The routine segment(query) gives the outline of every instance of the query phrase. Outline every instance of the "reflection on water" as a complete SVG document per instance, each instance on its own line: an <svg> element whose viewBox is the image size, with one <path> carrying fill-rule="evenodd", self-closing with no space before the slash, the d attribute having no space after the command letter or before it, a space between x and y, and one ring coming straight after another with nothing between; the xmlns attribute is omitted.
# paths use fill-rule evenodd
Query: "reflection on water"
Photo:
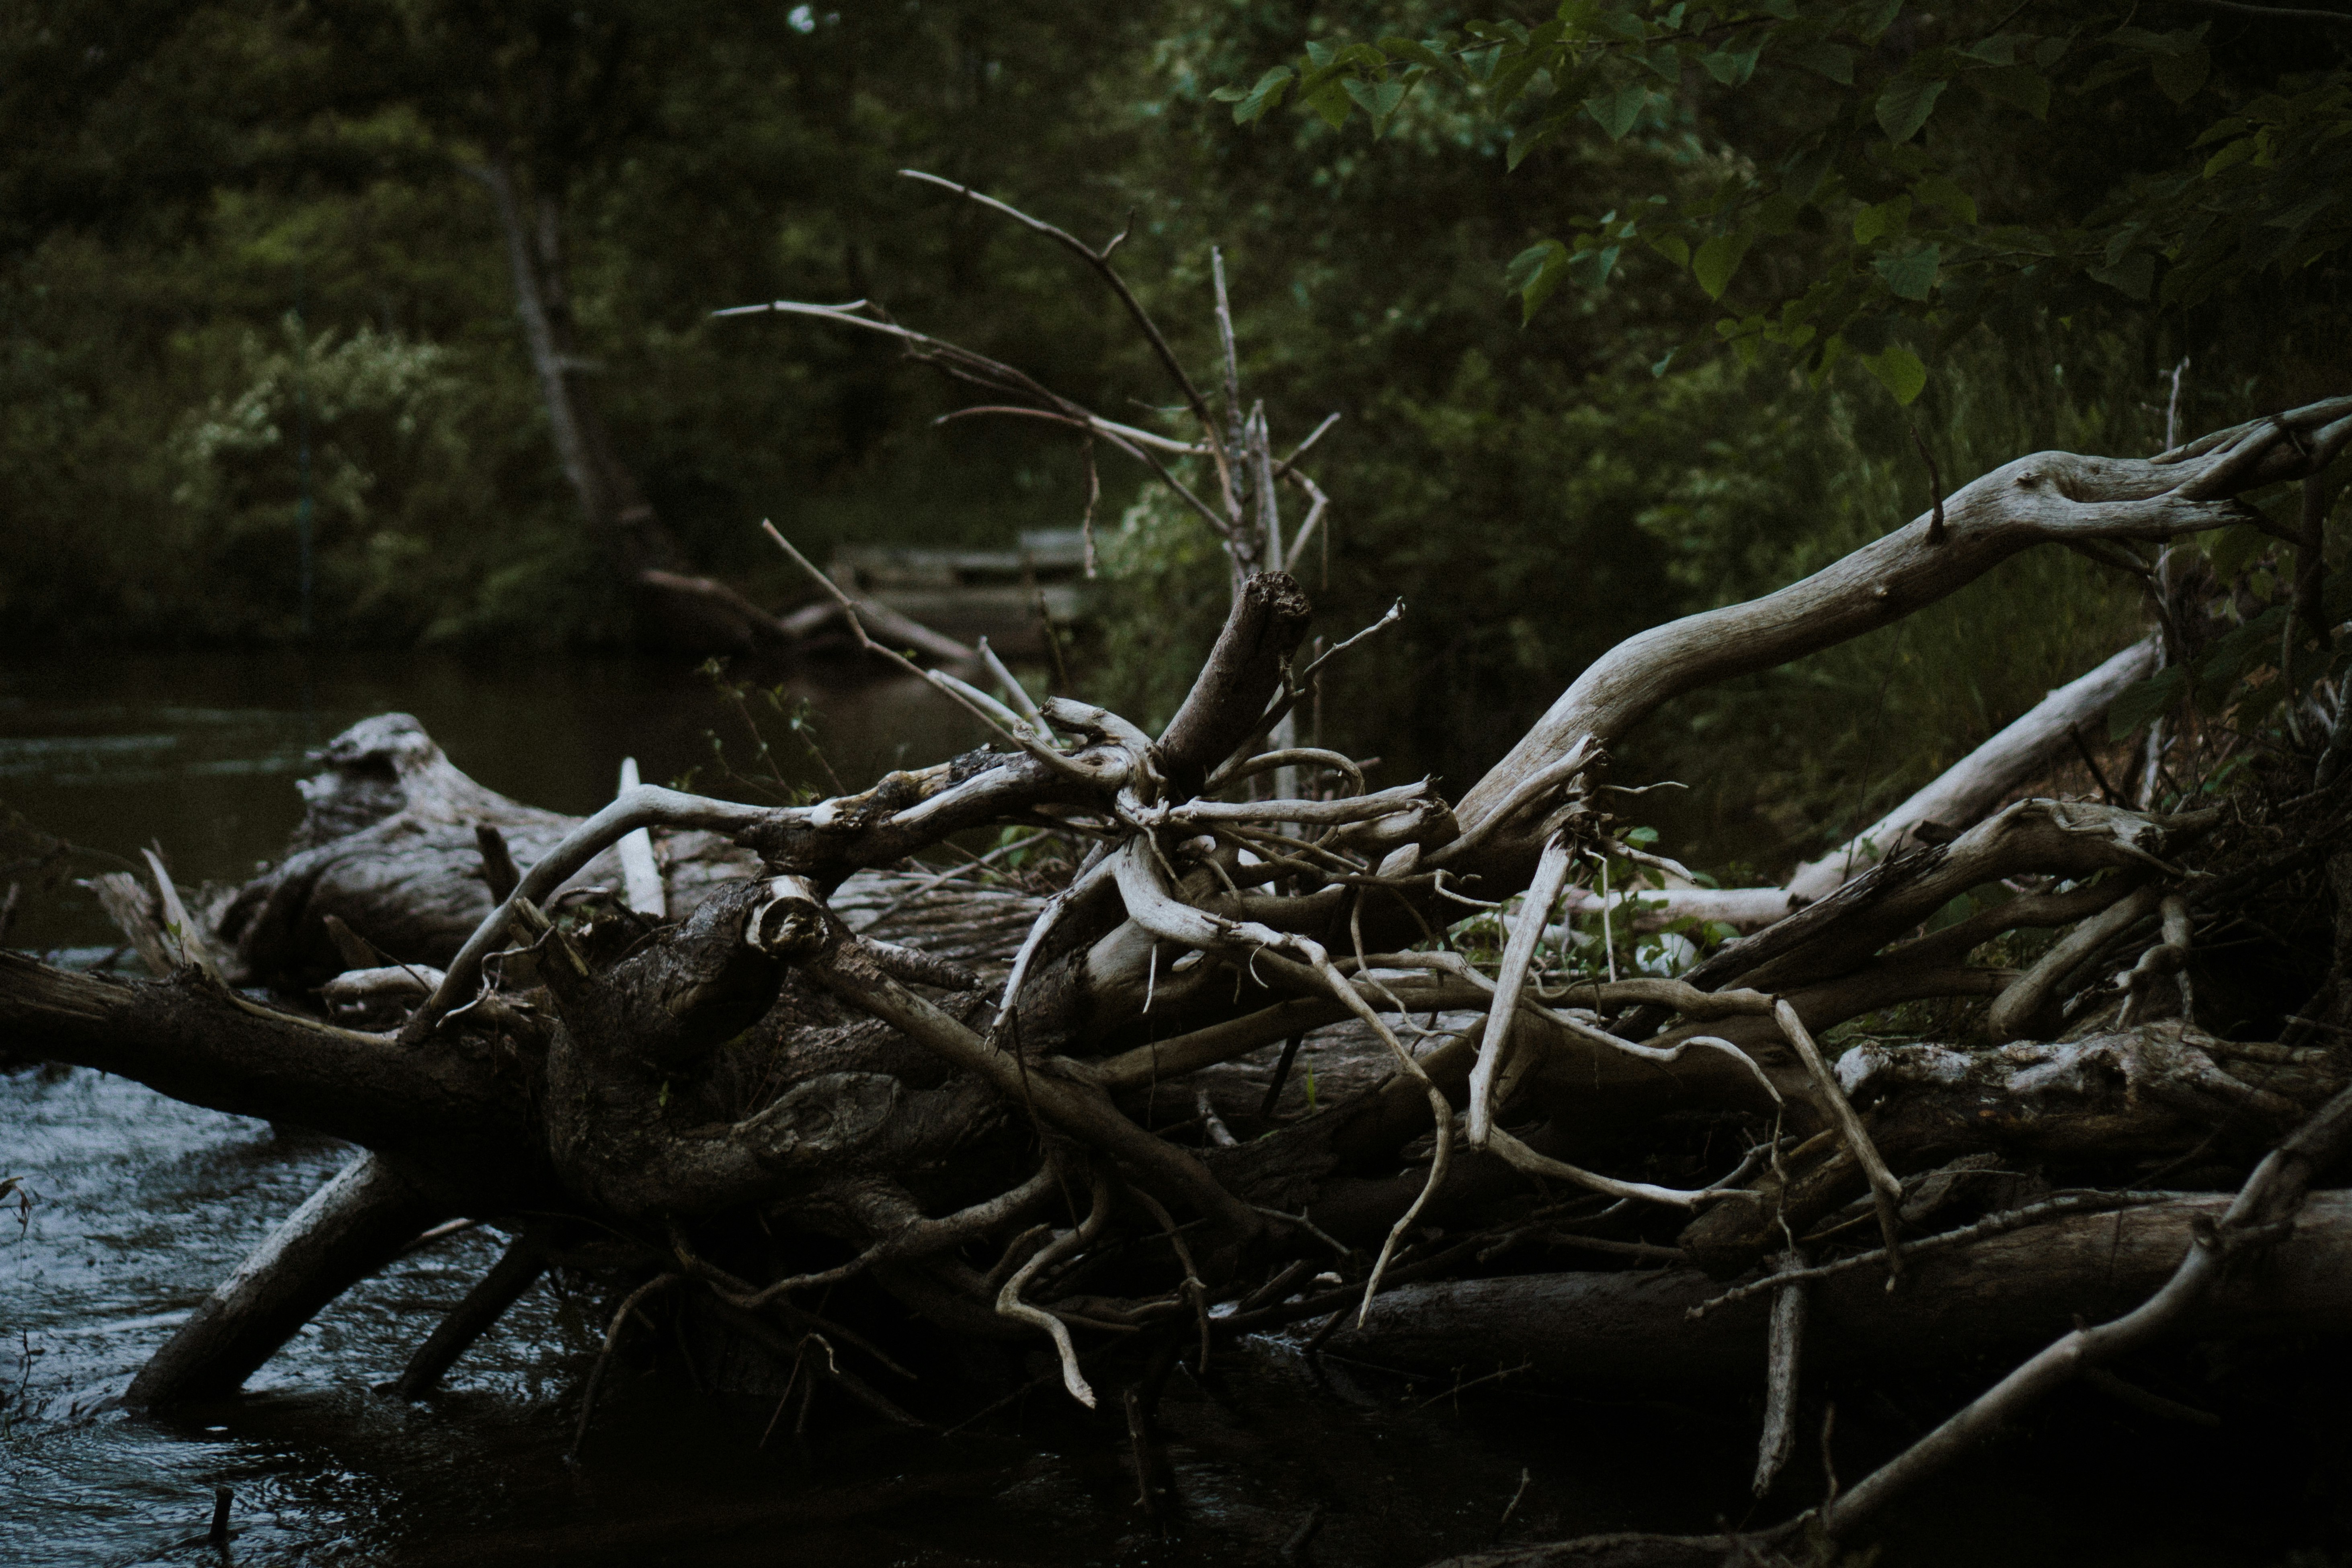
<svg viewBox="0 0 2352 1568"><path fill-rule="evenodd" d="M0 803L73 843L135 858L140 847L160 842L180 881L242 880L279 850L301 812L293 782L312 769L307 753L358 718L390 710L415 713L458 766L487 785L526 803L583 816L611 796L622 757L634 754L646 781L669 783L693 772L698 789L730 795L713 766L709 735L719 734L736 765L748 766L752 744L740 718L688 661L554 656L486 663L417 654L341 656L208 653L191 655L121 654L0 665ZM979 728L930 688L904 679L839 685L796 675L786 682L785 700L807 700L825 761L853 788L889 767L933 763L980 742ZM12 942L38 949L111 942L111 929L89 896L70 888L30 902ZM823 768L762 703L756 702L786 781L832 790ZM79 862L75 876L104 868Z"/></svg>

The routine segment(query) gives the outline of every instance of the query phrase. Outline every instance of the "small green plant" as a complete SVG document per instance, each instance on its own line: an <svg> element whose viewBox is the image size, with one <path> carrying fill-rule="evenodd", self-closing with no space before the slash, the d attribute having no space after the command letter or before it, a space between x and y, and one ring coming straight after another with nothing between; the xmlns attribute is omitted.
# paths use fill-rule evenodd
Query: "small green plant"
<svg viewBox="0 0 2352 1568"><path fill-rule="evenodd" d="M727 752L725 742L716 730L705 731L714 769L719 780L775 798L787 805L805 805L820 797L813 785L793 783L782 770L775 743L765 730L754 703L765 707L771 722L781 722L787 735L824 773L837 795L850 793L822 750L810 701L805 697L789 696L782 684L767 687L730 679L727 659L712 657L697 670L740 721L752 746L750 773L736 767ZM687 789L699 771L697 767L680 777L674 787Z"/></svg>

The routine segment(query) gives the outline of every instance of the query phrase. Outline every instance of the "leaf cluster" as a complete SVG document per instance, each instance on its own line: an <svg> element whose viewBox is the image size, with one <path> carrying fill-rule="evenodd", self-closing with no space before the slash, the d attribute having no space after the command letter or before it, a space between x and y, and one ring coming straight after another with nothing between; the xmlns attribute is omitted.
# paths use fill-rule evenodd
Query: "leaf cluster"
<svg viewBox="0 0 2352 1568"><path fill-rule="evenodd" d="M1772 350L1820 380L1851 356L1905 405L1919 397L1935 347L2034 309L2069 310L2095 284L2131 300L2189 307L2263 272L2284 279L2338 268L2352 229L2352 89L2340 68L2351 28L2274 19L2217 35L2211 16L2158 31L2131 5L1923 8L1899 0L1722 6L1567 0L1541 22L1472 21L1424 37L1308 42L1304 58L1216 93L1244 125L1266 120L1286 102L1337 130L1360 116L1375 138L1388 132L1417 92L1435 93L1508 131L1507 167L1577 138L1640 142L1649 154L1609 211L1578 216L1515 256L1505 276L1528 320L1567 282L1599 289L1635 251L1679 272L1721 309L1711 335L1750 363ZM2037 151L2080 137L2117 156L2031 171ZM2312 70L2313 54L2282 47L2281 32L2306 35L2338 68Z"/></svg>

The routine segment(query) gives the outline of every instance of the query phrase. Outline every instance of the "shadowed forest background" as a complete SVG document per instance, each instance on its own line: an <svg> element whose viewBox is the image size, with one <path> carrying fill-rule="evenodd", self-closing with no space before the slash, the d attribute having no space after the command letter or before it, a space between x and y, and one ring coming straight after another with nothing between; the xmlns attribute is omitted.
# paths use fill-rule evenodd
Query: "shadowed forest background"
<svg viewBox="0 0 2352 1568"><path fill-rule="evenodd" d="M2206 126L2307 73L2347 31L2173 4L2159 19L1809 6L1875 40L1877 64L1954 79L1917 141L1977 223L2072 237L2070 253L1963 300L1960 272L1895 289L1901 317L1855 322L1853 350L1912 343L1929 374L1906 408L1852 357L1827 366L1759 341L1756 313L1803 290L1822 237L1852 221L1831 196L1773 218L1718 300L1664 248L1634 243L1567 268L1522 324L1529 247L1652 199L1745 223L1722 190L1769 191L1767 156L1814 135L1839 71L1768 68L1716 98L1649 99L1620 126L1587 117L1528 148L1549 88L1417 92L1374 135L1290 103L1238 128L1223 89L1307 47L1459 25L1443 7L1256 4L515 5L238 2L18 6L0 26L0 638L17 652L111 646L566 653L638 645L610 532L585 521L553 449L482 166L502 157L557 216L586 388L643 495L686 560L774 609L812 592L756 531L766 517L819 561L838 542L1009 545L1019 529L1076 525L1089 487L1080 443L1032 421L935 422L962 390L870 339L773 317L713 321L713 309L777 298L871 300L1113 416L1148 423L1168 393L1112 300L1052 246L895 171L915 167L990 192L1097 243L1132 221L1119 262L1192 363L1214 363L1208 248L1227 255L1244 376L1283 432L1344 416L1318 448L1332 523L1302 575L1332 637L1408 603L1321 722L1360 752L1465 784L1593 657L1641 626L1771 590L1927 509L1932 455L1944 489L2036 447L2138 456L2161 447L2174 366L2184 434L2295 404L2341 366L2345 318L2336 250L2239 262L2185 304L2131 254L2130 198L2203 163ZM2147 617L2137 584L2077 556L2040 551L1891 631L1681 704L1638 740L1646 768L1714 781L1668 813L1691 854L1781 862L1832 840L2136 635ZM1159 487L1104 448L1097 521L1107 582L1076 684L1152 723L1166 716L1223 613L1223 562ZM1960 45L2011 26L2064 41L2039 99ZM304 637L297 538L306 427L315 509L315 619ZM2233 569L2265 547L2229 533Z"/></svg>

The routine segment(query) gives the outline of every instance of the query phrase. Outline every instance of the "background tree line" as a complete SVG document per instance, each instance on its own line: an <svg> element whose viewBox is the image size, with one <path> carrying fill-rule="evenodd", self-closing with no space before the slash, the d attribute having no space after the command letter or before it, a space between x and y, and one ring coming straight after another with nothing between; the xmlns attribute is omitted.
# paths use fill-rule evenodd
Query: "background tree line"
<svg viewBox="0 0 2352 1568"><path fill-rule="evenodd" d="M1118 417L1165 417L1145 348L1064 255L894 171L919 167L987 190L1098 242L1134 216L1120 264L1192 363L1213 363L1208 247L1227 254L1244 370L1282 432L1345 416L1318 450L1335 521L1306 574L1328 630L1353 629L1402 592L1410 613L1328 690L1320 721L1394 767L1471 777L1596 653L1644 625L1771 589L1903 521L1984 468L2037 447L2142 453L2162 446L2174 367L2185 434L2342 386L2347 28L2318 14L2242 5L1570 5L1485 21L1440 5L1163 0L1129 6L930 3L833 9L722 0L498 5L433 0L50 1L0 18L0 306L11 324L0 379L0 637L24 649L93 641L248 645L301 638L298 521L308 445L320 643L613 647L633 640L617 559L666 552L776 605L805 594L755 535L766 515L819 559L838 541L1005 543L1018 528L1075 523L1088 489L1083 453L1053 432L994 421L935 425L956 389L865 342L774 319L711 321L711 309L764 299L870 299ZM1661 772L1703 748L1721 785L1669 811L1769 858L1786 826L1858 821L2135 634L2146 617L2137 584L2087 561L2043 552L1887 633L1677 708L1640 742ZM1105 630L1075 678L1145 718L1160 717L1221 615L1224 574L1205 537L1104 454ZM570 333L561 363L642 505L585 506L562 459L518 302L513 241L526 242ZM2252 527L2213 541L2218 577L2255 613L2286 590ZM521 216L500 228L500 171Z"/></svg>

